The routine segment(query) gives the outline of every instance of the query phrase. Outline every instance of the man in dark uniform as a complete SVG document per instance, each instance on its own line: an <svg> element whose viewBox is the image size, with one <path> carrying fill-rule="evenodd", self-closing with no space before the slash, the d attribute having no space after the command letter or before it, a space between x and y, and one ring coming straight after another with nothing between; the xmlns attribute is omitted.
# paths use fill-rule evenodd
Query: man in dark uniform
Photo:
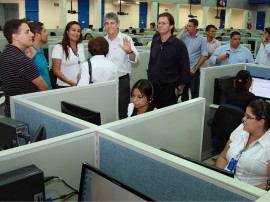
<svg viewBox="0 0 270 202"><path fill-rule="evenodd" d="M172 105L177 103L179 97L183 91L185 85L189 83L190 79L190 70L189 65L190 65L188 53L187 49L183 41L176 38L173 34L174 28L175 30L174 24L175 24L173 16L169 13L165 12L158 16L158 36L152 41L151 48L149 63L148 68L148 78L153 85L154 91L154 99L156 107L160 108Z"/></svg>

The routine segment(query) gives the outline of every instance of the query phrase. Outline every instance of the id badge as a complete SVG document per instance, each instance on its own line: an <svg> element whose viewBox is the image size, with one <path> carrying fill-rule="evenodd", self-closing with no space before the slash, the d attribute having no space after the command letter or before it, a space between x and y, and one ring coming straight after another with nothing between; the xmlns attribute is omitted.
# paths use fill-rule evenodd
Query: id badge
<svg viewBox="0 0 270 202"><path fill-rule="evenodd" d="M227 169L231 171L232 172L233 172L235 168L238 161L236 159L232 158L229 163L227 167Z"/></svg>

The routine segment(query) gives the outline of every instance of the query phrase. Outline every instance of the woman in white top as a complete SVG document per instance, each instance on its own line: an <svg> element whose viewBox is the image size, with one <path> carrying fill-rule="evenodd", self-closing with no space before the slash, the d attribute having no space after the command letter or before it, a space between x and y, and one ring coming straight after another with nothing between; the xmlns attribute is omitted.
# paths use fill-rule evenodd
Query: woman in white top
<svg viewBox="0 0 270 202"><path fill-rule="evenodd" d="M57 78L57 84L59 88L71 86L76 86L78 79L80 76L80 66L85 60L83 43L82 45L82 40L81 25L75 21L70 21L66 26L62 41L54 47L52 54L53 70L54 73Z"/></svg>
<svg viewBox="0 0 270 202"><path fill-rule="evenodd" d="M105 57L107 54L109 50L109 45L107 41L104 37L100 36L99 37L93 38L89 40L88 45L88 50L92 57L91 57L90 61L92 68L92 75L91 79L93 83L101 82L105 81L114 80L118 80L117 68L116 64ZM82 64L81 77L77 85L80 86L88 85L90 80L89 66L88 61L87 61Z"/></svg>
<svg viewBox="0 0 270 202"><path fill-rule="evenodd" d="M265 190L267 181L270 177L270 109L270 105L268 102L258 101L251 101L247 107L245 115L243 118L243 123L239 126L232 133L229 140L221 154L219 156L216 162L216 166L234 172L234 178L239 179L239 180L258 187Z"/></svg>
<svg viewBox="0 0 270 202"><path fill-rule="evenodd" d="M131 95L132 103L131 102L128 106L128 117L137 115L154 110L153 96L154 92L153 87L150 81L146 79L140 79L134 84L131 91Z"/></svg>

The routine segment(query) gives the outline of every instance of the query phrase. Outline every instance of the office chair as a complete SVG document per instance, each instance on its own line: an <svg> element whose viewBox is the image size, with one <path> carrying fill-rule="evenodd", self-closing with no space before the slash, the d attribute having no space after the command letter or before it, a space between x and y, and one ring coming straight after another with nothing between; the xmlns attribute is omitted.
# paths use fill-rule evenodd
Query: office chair
<svg viewBox="0 0 270 202"><path fill-rule="evenodd" d="M224 104L220 105L212 119L208 121L208 126L212 127L211 128L212 134L212 142L214 150L215 153L219 154L224 148L231 134L242 122L242 118L244 117L244 113L245 113L243 109L237 106L227 104Z"/></svg>

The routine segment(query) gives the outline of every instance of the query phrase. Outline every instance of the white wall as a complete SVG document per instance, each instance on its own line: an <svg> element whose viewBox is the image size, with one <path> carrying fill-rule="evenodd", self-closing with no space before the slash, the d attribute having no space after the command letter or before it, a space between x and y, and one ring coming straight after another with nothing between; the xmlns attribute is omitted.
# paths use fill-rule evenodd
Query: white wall
<svg viewBox="0 0 270 202"><path fill-rule="evenodd" d="M244 10L238 9L233 9L232 11L231 24L230 22L231 27L236 28L242 29L247 27L243 27L242 21L244 21L243 16L243 14Z"/></svg>
<svg viewBox="0 0 270 202"><path fill-rule="evenodd" d="M58 3L58 0L39 0L39 19L44 25L47 29L56 29L56 26L60 24L59 19L60 11L60 7L56 7L55 8L54 3Z"/></svg>

